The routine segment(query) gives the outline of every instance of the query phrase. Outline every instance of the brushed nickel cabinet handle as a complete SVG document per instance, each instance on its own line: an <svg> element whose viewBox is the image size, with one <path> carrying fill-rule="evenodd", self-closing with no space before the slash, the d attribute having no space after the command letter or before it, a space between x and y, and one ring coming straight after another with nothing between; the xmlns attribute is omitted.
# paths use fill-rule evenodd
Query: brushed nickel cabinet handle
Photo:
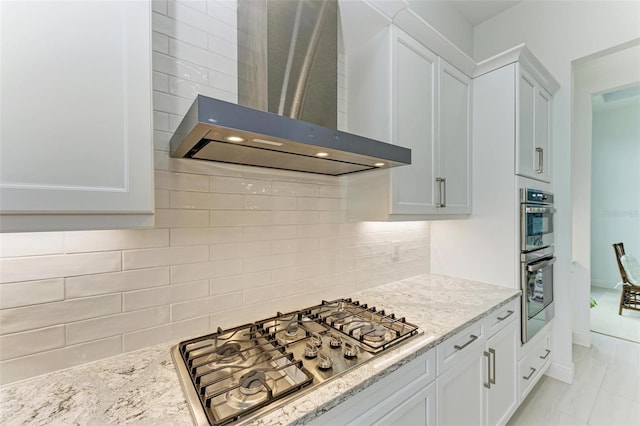
<svg viewBox="0 0 640 426"><path fill-rule="evenodd" d="M436 177L436 181L438 184L439 194L438 203L436 204L436 208L442 208L446 207L446 178L440 177Z"/></svg>
<svg viewBox="0 0 640 426"><path fill-rule="evenodd" d="M544 356L539 356L540 359L546 359L549 355L551 351L547 349L544 351L546 352Z"/></svg>
<svg viewBox="0 0 640 426"><path fill-rule="evenodd" d="M536 168L536 173L538 173L539 174L543 172L543 148L538 147L537 149L536 147L536 151L538 158L538 168Z"/></svg>
<svg viewBox="0 0 640 426"><path fill-rule="evenodd" d="M513 314L515 312L512 310L508 310L506 315L502 317L497 317L498 322L499 321L503 321L504 320Z"/></svg>
<svg viewBox="0 0 640 426"><path fill-rule="evenodd" d="M490 353L486 351L484 351L484 355L487 359L487 375L488 381L482 385L486 388L490 389L491 381L491 377L490 370L491 366L490 359Z"/></svg>
<svg viewBox="0 0 640 426"><path fill-rule="evenodd" d="M523 376L523 379L528 380L529 380L536 371L536 369L532 367L530 367L531 371L529 375L527 376Z"/></svg>
<svg viewBox="0 0 640 426"><path fill-rule="evenodd" d="M495 349L491 348L489 348L489 353L491 354L492 358L492 363L493 375L489 377L491 378L489 380L490 384L496 384L496 353Z"/></svg>
<svg viewBox="0 0 640 426"><path fill-rule="evenodd" d="M470 335L470 340L463 345L462 346L456 345L454 345L454 349L458 350L458 351L463 349L476 340L477 340L478 336L474 335Z"/></svg>

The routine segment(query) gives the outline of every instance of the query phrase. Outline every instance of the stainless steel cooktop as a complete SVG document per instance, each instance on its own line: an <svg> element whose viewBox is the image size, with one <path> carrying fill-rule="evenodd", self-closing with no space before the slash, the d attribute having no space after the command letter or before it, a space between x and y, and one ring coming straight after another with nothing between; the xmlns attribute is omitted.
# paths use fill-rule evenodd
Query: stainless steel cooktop
<svg viewBox="0 0 640 426"><path fill-rule="evenodd" d="M226 330L219 329L214 333L181 342L170 350L195 421L199 425L217 425L245 423L271 410L289 402L303 393L366 362L380 353L421 333L417 326L409 323L404 319L350 299L340 299L288 313L279 313L274 317Z"/></svg>

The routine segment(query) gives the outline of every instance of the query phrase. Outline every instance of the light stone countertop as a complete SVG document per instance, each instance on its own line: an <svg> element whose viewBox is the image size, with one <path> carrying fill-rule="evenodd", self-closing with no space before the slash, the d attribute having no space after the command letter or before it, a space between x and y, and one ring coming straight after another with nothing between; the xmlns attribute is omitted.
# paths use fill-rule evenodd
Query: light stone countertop
<svg viewBox="0 0 640 426"><path fill-rule="evenodd" d="M181 425L192 425L191 416L168 350L176 341L120 355L0 387L0 423L5 425L40 424L65 424L94 425L130 423L156 425L162 424ZM384 354L344 375L330 381L281 408L271 411L253 422L257 425L278 425L306 423L430 349L470 324L519 296L519 290L500 287L431 274L425 274L358 292L350 297L372 306L405 316L408 321L418 325L424 334Z"/></svg>

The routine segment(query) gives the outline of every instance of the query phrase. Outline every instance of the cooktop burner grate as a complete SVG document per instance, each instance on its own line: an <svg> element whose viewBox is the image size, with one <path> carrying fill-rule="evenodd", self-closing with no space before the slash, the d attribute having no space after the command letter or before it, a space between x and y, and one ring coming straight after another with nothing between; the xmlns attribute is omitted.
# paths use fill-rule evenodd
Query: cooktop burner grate
<svg viewBox="0 0 640 426"><path fill-rule="evenodd" d="M304 390L338 376L370 359L380 352L420 333L418 328L404 319L350 299L338 299L297 311L285 313L278 312L276 316L252 323L216 332L182 342L172 348L172 355L192 412L197 424L223 425L234 422L243 423L297 396Z"/></svg>

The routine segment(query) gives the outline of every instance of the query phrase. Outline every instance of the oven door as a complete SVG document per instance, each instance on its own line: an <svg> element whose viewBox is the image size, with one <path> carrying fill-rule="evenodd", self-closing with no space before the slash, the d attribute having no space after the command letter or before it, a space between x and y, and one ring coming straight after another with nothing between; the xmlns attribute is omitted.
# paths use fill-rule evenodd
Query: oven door
<svg viewBox="0 0 640 426"><path fill-rule="evenodd" d="M556 259L552 254L549 256L545 256L522 262L522 278L522 343L526 343L553 318L554 314L553 303L553 264Z"/></svg>
<svg viewBox="0 0 640 426"><path fill-rule="evenodd" d="M531 204L521 204L521 251L526 252L539 249L553 245L554 240L553 229L553 216L556 211L554 207Z"/></svg>

